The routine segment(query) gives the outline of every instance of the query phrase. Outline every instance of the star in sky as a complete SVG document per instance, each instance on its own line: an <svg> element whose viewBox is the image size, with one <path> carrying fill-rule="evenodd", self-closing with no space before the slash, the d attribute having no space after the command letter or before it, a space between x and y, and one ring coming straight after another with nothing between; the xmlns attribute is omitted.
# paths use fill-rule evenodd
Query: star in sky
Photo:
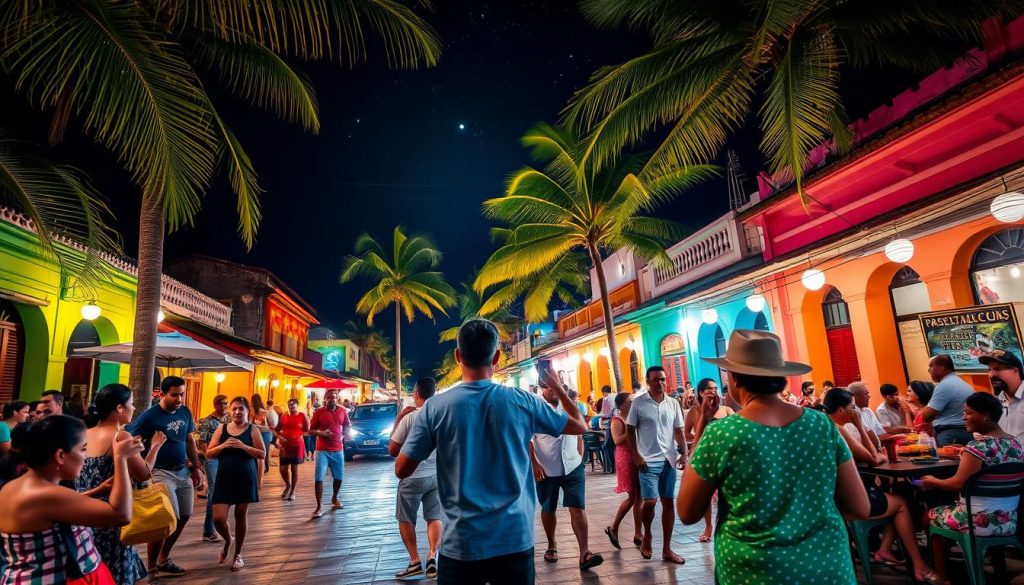
<svg viewBox="0 0 1024 585"><path fill-rule="evenodd" d="M461 131L465 130L466 127L464 123L459 123L458 125L458 129Z"/></svg>

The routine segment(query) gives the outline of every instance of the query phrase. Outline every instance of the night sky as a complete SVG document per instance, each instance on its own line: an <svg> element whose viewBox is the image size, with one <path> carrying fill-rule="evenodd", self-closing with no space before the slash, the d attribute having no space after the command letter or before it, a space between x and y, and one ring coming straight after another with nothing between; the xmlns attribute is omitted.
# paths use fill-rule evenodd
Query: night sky
<svg viewBox="0 0 1024 585"><path fill-rule="evenodd" d="M400 224L412 233L429 235L446 256L441 268L454 287L466 278L493 250L479 206L484 199L502 194L505 176L529 161L517 139L537 121L555 122L572 94L596 68L638 55L650 45L645 38L622 31L599 31L587 25L573 2L494 2L447 0L425 17L435 26L445 44L439 65L429 70L388 71L381 53L353 70L329 64L297 64L317 89L322 130L315 136L233 98L218 95L217 106L243 142L262 177L264 220L255 247L247 252L237 236L233 197L222 178L214 185L194 226L167 237L166 259L197 252L271 269L316 308L322 324L338 332L345 320L356 319L354 303L371 284L362 280L342 286L337 282L343 256L351 252L355 237L363 230L389 243L393 226ZM86 170L111 199L128 256L135 256L138 193L110 155L69 129L67 141L56 149L56 159L74 162ZM428 375L447 349L437 343L437 332L456 322L442 317L437 324L419 316L411 326L403 323L403 357L414 364L413 376ZM844 87L850 113L859 116L905 87L907 77L891 74L845 76ZM665 215L696 228L728 209L723 180L684 195L685 203L666 210ZM759 165L756 133L743 132L730 145L739 151L751 191ZM46 115L26 113L25 106L8 94L5 109L22 118L24 139L45 136ZM394 324L390 311L375 323L393 338Z"/></svg>

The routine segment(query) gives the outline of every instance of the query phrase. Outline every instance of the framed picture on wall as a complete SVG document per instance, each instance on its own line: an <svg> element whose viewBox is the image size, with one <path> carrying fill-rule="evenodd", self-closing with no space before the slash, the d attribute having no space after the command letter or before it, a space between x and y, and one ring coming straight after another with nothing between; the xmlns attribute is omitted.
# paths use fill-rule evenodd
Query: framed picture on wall
<svg viewBox="0 0 1024 585"><path fill-rule="evenodd" d="M1019 358L1024 358L1014 307L1010 304L993 304L937 312L923 313L919 317L929 358L941 354L948 354L952 359L957 371L972 373L986 372L987 368L977 359L999 349L1013 353Z"/></svg>

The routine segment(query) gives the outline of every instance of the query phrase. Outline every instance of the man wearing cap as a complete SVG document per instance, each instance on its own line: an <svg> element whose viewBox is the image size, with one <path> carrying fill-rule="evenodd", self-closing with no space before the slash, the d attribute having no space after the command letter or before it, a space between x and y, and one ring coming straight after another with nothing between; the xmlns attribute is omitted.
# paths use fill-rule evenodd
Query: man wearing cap
<svg viewBox="0 0 1024 585"><path fill-rule="evenodd" d="M973 393L975 389L955 373L955 365L949 355L941 354L930 358L928 369L929 375L936 384L932 397L920 413L923 420L933 426L937 446L941 447L950 444L966 445L974 439L972 433L968 432L963 421L963 407L965 399Z"/></svg>
<svg viewBox="0 0 1024 585"><path fill-rule="evenodd" d="M1024 395L1024 380L1021 375L1024 371L1024 366L1019 358L1012 352L1000 349L996 349L987 355L980 357L978 361L988 367L988 374L993 390L1003 405L1004 414L999 421L999 426L1006 432L1015 436L1020 440L1024 440L1024 409L1022 399Z"/></svg>

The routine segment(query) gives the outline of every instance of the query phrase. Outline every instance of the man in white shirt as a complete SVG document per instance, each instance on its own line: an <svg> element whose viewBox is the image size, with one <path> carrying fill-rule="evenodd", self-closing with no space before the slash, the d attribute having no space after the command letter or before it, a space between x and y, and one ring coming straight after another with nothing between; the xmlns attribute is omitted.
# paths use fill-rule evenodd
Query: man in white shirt
<svg viewBox="0 0 1024 585"><path fill-rule="evenodd" d="M436 472L435 453L431 454L421 462L411 476L400 480L398 488L396 511L400 534L410 557L410 562L406 569L396 574L396 578L402 580L423 575L428 579L437 579L437 568L436 557L442 533L442 508L439 496ZM411 429L424 404L436 393L436 382L432 377L419 378L414 387L413 398L415 406L403 409L395 421L389 444L389 454L395 458L399 455ZM415 526L421 501L424 519L427 523L428 557L424 569L418 552Z"/></svg>
<svg viewBox="0 0 1024 585"><path fill-rule="evenodd" d="M646 373L646 381L649 389L647 393L634 396L627 420L627 442L639 472L639 479L643 510L644 536L640 554L647 560L652 557L652 540L651 527L657 502L660 497L662 505L663 548L662 555L663 560L677 564L684 564L685 560L671 550L671 537L675 519L674 502L677 486L677 468L682 469L686 461L686 445L684 435L684 421L678 402L665 394L666 373L661 366L651 366Z"/></svg>
<svg viewBox="0 0 1024 585"><path fill-rule="evenodd" d="M991 385L993 389L1003 406L1003 415L999 421L999 426L1006 432L1015 436L1020 440L1024 440L1024 382L1022 378L1024 366L1019 358L1010 351L995 349L988 355L979 358L979 362L987 366Z"/></svg>
<svg viewBox="0 0 1024 585"><path fill-rule="evenodd" d="M869 408L870 398L870 393L866 384L860 381L854 381L846 388L853 395L855 405L860 414L863 423L863 427L874 444L876 448L881 447L880 437L884 436L886 432L872 410Z"/></svg>
<svg viewBox="0 0 1024 585"><path fill-rule="evenodd" d="M530 444L530 453L534 476L537 483L538 500L541 506L541 517L548 544L543 558L546 562L558 561L557 545L555 541L556 513L560 491L562 495L562 505L569 510L572 529L579 545L579 566L581 570L588 570L603 563L603 556L590 553L588 541L588 521L585 510L585 466L583 462L583 445L582 436L535 434ZM542 385L541 395L545 402L555 411L561 410L558 399L553 390Z"/></svg>
<svg viewBox="0 0 1024 585"><path fill-rule="evenodd" d="M905 433L910 431L906 420L909 415L907 408L900 400L898 388L892 384L882 384L879 390L884 402L876 408L876 415L879 422L887 433Z"/></svg>

